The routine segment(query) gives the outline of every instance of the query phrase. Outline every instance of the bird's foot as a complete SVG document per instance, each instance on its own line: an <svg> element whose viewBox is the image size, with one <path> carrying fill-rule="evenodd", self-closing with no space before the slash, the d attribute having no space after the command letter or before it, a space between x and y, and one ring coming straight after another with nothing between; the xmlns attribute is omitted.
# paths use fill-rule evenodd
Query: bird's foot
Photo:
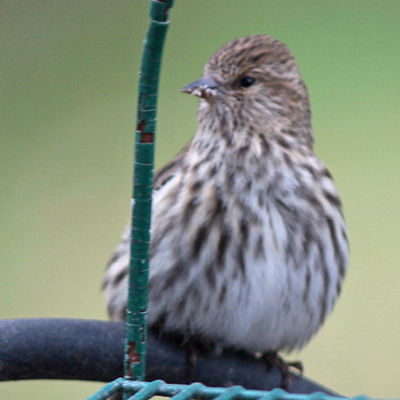
<svg viewBox="0 0 400 400"><path fill-rule="evenodd" d="M262 355L262 357L266 363L267 369L269 372L276 366L280 371L282 380L281 383L281 389L288 390L290 379L290 369L292 368L298 371L301 376L303 373L303 364L299 361L291 362L287 362L275 352L267 353Z"/></svg>
<svg viewBox="0 0 400 400"><path fill-rule="evenodd" d="M186 359L186 364L187 378L191 381L193 380L195 367L197 363L199 350L198 351L197 343L193 340L189 340L185 345L187 350Z"/></svg>
<svg viewBox="0 0 400 400"><path fill-rule="evenodd" d="M182 345L186 350L186 379L189 383L195 381L195 369L198 359L199 353L208 356L212 354L214 349L214 343L196 338L191 337L189 338L185 338Z"/></svg>

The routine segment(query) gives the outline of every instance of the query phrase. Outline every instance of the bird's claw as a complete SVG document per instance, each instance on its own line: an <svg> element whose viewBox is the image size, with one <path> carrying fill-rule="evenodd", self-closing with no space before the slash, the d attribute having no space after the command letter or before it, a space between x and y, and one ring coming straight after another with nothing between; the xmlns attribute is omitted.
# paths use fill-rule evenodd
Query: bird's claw
<svg viewBox="0 0 400 400"><path fill-rule="evenodd" d="M303 374L304 369L302 363L299 361L287 362L275 352L273 353L265 353L262 357L266 363L267 370L270 371L276 366L280 371L282 380L281 383L281 388L287 391L289 384L291 375L290 374L290 368L294 368L299 372L300 376Z"/></svg>

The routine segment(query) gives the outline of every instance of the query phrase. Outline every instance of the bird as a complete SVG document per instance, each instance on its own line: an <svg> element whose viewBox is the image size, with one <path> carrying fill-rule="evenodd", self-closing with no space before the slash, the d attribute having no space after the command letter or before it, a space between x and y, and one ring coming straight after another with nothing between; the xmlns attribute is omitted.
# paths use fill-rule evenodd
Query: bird
<svg viewBox="0 0 400 400"><path fill-rule="evenodd" d="M340 293L348 265L349 247L342 205L330 172L314 152L314 141L308 92L294 57L286 45L270 36L263 34L238 38L225 44L211 56L204 68L204 76L180 90L200 98L197 116L198 127L193 138L173 160L158 170L154 179L153 206L151 228L148 312L148 324L165 332L173 332L214 342L220 346L256 354L270 354L302 348L320 328L331 311ZM109 314L113 320L124 321L126 314L129 256L129 228L108 264L103 283Z"/></svg>

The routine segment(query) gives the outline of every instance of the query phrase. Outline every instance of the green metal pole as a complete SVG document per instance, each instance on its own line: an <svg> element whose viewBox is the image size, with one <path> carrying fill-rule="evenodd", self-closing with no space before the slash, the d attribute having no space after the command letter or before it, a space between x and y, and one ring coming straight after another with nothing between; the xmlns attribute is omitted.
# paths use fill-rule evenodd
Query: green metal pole
<svg viewBox="0 0 400 400"><path fill-rule="evenodd" d="M168 11L173 5L173 0L151 0L150 11L151 22L144 45L140 74L137 119L136 142L134 173L133 208L131 230L131 251L129 289L127 310L125 356L125 377L134 380L144 380L145 376L147 324L148 275L151 214L152 183L154 158L154 144L156 124L156 112L158 85L163 46L168 26Z"/></svg>

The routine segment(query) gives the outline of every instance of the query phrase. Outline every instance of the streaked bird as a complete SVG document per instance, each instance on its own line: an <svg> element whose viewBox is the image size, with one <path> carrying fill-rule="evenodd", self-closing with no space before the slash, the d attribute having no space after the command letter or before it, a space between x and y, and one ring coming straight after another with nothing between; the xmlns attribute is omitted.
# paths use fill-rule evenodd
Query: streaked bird
<svg viewBox="0 0 400 400"><path fill-rule="evenodd" d="M202 78L184 87L182 91L200 97L198 112L198 127L193 139L174 159L156 173L153 202L148 320L151 327L213 342L225 348L233 348L255 353L274 354L282 350L300 349L315 334L331 311L340 292L347 267L349 250L341 202L335 189L331 174L315 154L308 93L295 60L286 45L266 35L256 35L236 39L224 45L207 61ZM130 232L126 231L122 241L109 263L104 280L105 293L111 318L124 321L127 295Z"/></svg>

